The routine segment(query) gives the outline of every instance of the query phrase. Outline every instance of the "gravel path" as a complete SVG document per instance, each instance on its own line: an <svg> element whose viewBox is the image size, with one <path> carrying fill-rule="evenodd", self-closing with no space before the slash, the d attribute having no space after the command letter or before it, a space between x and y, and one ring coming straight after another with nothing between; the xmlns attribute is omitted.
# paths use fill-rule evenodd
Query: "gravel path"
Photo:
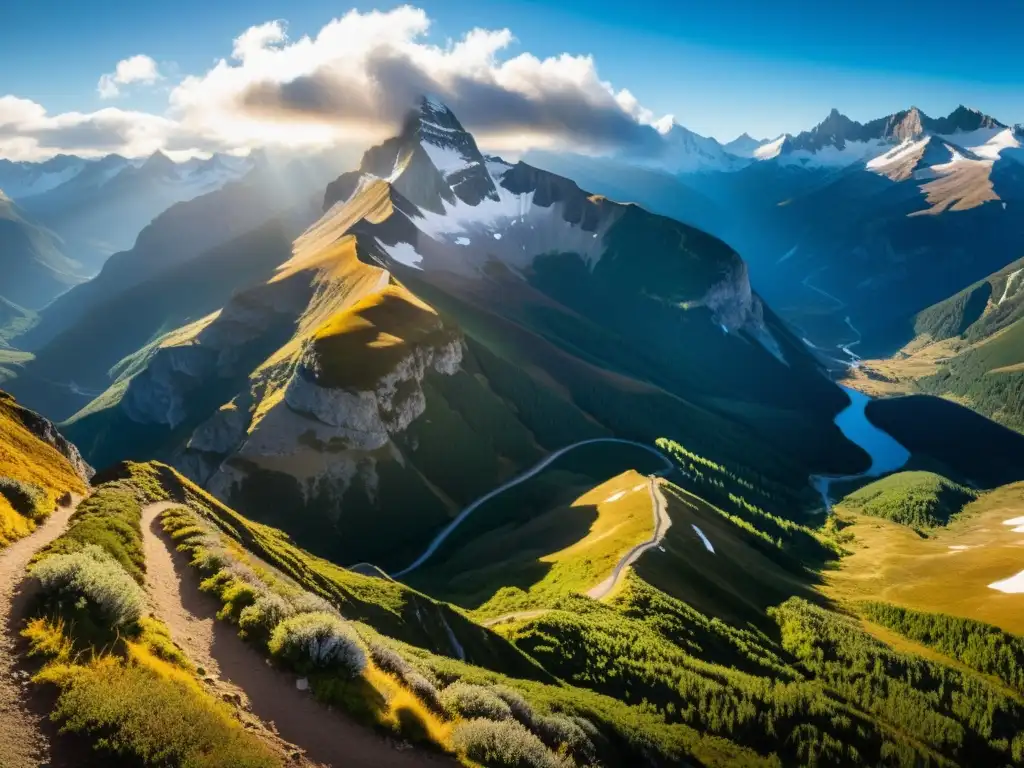
<svg viewBox="0 0 1024 768"><path fill-rule="evenodd" d="M214 618L220 604L212 597L199 591L199 574L187 564L186 556L171 548L159 522L159 513L175 504L161 503L145 507L142 520L147 567L147 586L155 613L169 626L172 637L196 664L205 668L209 682L222 697L240 703L246 727L260 732L285 753L303 752L310 759L298 764L358 768L417 768L453 765L452 761L415 750L400 750L368 728L360 725L316 702L309 693L297 690L293 676L273 668L238 637L236 627Z"/></svg>
<svg viewBox="0 0 1024 768"><path fill-rule="evenodd" d="M0 689L0 764L5 768L37 768L41 766L65 766L85 764L60 755L53 725L45 716L50 704L43 693L28 683L29 671L22 666L19 651L23 643L19 635L30 594L27 590L26 568L32 556L62 533L81 499L76 497L69 506L59 507L31 534L0 551Z"/></svg>

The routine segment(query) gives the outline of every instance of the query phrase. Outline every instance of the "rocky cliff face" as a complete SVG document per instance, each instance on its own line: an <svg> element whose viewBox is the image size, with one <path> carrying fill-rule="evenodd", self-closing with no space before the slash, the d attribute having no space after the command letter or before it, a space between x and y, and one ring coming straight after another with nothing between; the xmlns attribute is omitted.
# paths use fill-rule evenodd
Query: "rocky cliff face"
<svg viewBox="0 0 1024 768"><path fill-rule="evenodd" d="M175 429L189 416L187 402L194 393L215 381L248 376L250 360L247 351L256 348L255 357L259 358L259 349L274 346L266 343L269 337L286 334L292 328L311 297L312 288L298 280L264 285L238 295L217 315L195 324L185 332L172 338L154 352L145 369L132 379L119 406L132 421L143 424L156 424Z"/></svg>
<svg viewBox="0 0 1024 768"><path fill-rule="evenodd" d="M298 479L307 494L319 491L340 499L356 476L361 474L364 488L372 493L375 487L373 453L382 449L426 411L427 403L423 383L428 371L450 376L458 372L463 353L462 339L455 333L433 336L429 342L416 344L371 386L365 389L322 385L321 362L313 342L309 342L284 389L284 396L244 435L232 457L264 467L284 470ZM194 433L190 448L221 453L238 441L241 418L233 411L222 410ZM230 486L245 479L235 466L221 469L211 483L221 494L230 495Z"/></svg>

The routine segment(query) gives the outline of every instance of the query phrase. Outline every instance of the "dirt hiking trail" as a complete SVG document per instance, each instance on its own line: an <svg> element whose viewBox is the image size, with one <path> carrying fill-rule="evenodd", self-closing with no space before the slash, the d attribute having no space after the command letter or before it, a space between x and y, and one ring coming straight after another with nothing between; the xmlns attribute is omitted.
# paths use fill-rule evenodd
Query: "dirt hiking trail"
<svg viewBox="0 0 1024 768"><path fill-rule="evenodd" d="M223 699L239 703L246 727L262 735L285 754L304 753L308 759L298 765L325 765L334 768L437 768L454 764L451 760L410 749L402 751L369 729L316 702L310 693L297 690L294 676L274 668L237 635L237 628L215 618L220 605L215 598L199 591L200 575L188 563L187 556L173 548L159 521L160 512L181 504L159 503L144 507L142 522L146 560L147 588L155 614L168 625L172 637L196 665L205 668L207 681Z"/></svg>
<svg viewBox="0 0 1024 768"><path fill-rule="evenodd" d="M37 768L41 766L60 766L85 765L85 760L61 753L67 751L65 739L56 735L56 728L46 716L52 704L52 698L29 683L30 673L19 652L24 644L19 634L31 594L26 568L33 555L65 531L69 520L81 500L77 495L67 506L60 506L29 535L0 550L0 675L0 767L5 768Z"/></svg>

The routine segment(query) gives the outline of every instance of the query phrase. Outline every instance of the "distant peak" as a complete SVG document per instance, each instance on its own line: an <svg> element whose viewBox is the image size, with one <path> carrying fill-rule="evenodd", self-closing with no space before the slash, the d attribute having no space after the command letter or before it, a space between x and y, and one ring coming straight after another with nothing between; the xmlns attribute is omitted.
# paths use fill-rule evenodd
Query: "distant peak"
<svg viewBox="0 0 1024 768"><path fill-rule="evenodd" d="M816 130L834 130L854 124L852 120L842 113L836 108L832 108L827 117L817 126Z"/></svg>
<svg viewBox="0 0 1024 768"><path fill-rule="evenodd" d="M158 150L143 162L142 169L153 171L158 171L173 170L176 164L165 154L162 151Z"/></svg>

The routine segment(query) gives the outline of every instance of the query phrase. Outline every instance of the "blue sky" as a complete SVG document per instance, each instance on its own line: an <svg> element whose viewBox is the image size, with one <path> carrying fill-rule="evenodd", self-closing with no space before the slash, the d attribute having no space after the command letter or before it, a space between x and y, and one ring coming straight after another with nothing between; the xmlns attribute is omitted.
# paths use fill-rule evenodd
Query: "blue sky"
<svg viewBox="0 0 1024 768"><path fill-rule="evenodd" d="M763 137L810 128L834 106L855 119L867 120L914 104L931 114L946 113L960 103L979 108L1006 122L1024 122L1024 71L1017 53L1024 24L1024 4L1018 0L997 0L972 8L962 2L885 2L835 3L803 0L690 2L649 0L474 1L439 0L414 3L432 18L431 41L460 36L472 27L509 28L517 38L506 54L528 52L543 57L565 52L594 55L601 78L630 91L655 114L671 113L692 130L727 141L744 130ZM4 4L0 12L0 92L39 102L52 114L70 111L90 112L111 105L97 96L96 79L122 59L141 52L154 58L168 76L164 87L131 93L116 106L159 113L166 109L167 89L178 75L204 73L216 59L230 55L232 39L249 26L275 19L287 19L290 38L316 33L327 21L354 7L350 3L264 0L177 0L173 3L38 0ZM393 4L360 4L356 8L394 8Z"/></svg>

